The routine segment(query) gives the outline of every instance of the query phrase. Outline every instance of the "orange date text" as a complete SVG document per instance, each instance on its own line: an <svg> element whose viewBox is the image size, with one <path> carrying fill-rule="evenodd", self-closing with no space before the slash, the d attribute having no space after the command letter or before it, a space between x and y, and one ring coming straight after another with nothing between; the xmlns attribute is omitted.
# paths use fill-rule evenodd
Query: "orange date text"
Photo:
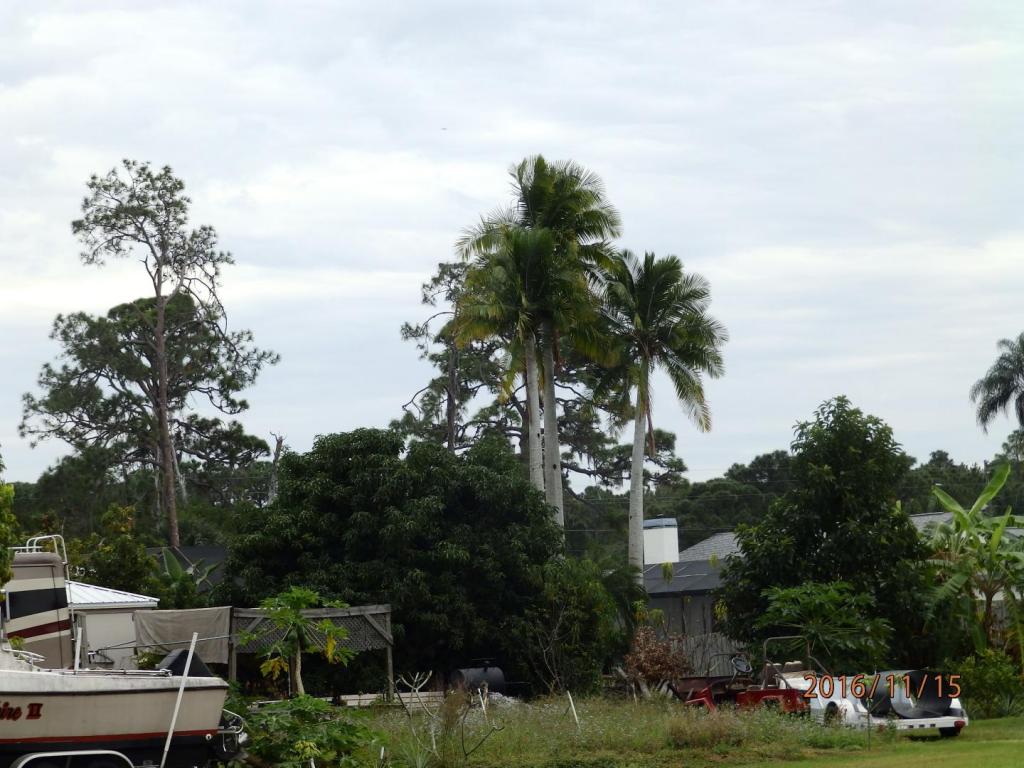
<svg viewBox="0 0 1024 768"><path fill-rule="evenodd" d="M900 674L840 676L820 676L813 673L805 673L804 678L810 685L803 695L804 699L844 697L850 695L857 699L872 698L881 690L888 694L890 699L895 697L898 690L903 690L919 698L923 695L930 681L934 681L938 696L955 698L961 696L960 675L922 675L919 680L913 680L909 674Z"/></svg>

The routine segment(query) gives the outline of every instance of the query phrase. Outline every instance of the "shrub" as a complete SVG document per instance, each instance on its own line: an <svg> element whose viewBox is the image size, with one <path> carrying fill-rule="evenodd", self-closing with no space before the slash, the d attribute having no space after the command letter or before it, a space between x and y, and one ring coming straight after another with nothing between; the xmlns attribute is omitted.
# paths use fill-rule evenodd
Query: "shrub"
<svg viewBox="0 0 1024 768"><path fill-rule="evenodd" d="M819 656L833 671L854 672L864 669L877 669L883 664L893 626L886 620L875 616L876 603L871 594L857 591L848 582L837 581L827 583L807 582L799 586L787 588L776 587L765 590L769 606L755 624L758 628L782 634L801 635L807 640L813 653ZM795 640L791 652L803 654L803 643Z"/></svg>
<svg viewBox="0 0 1024 768"><path fill-rule="evenodd" d="M316 768L356 765L352 753L372 740L373 732L346 712L320 699L307 696L299 696L292 699L267 705L246 716L246 730L250 738L247 750L260 763L285 768L310 768L311 764Z"/></svg>
<svg viewBox="0 0 1024 768"><path fill-rule="evenodd" d="M666 682L671 682L686 674L688 667L687 661L681 652L674 648L672 637L660 639L652 627L646 626L638 629L634 636L631 648L625 659L625 670L631 682L636 683L646 694L652 689L656 689Z"/></svg>
<svg viewBox="0 0 1024 768"><path fill-rule="evenodd" d="M598 689L601 673L621 643L623 631L617 621L618 611L613 599L604 585L599 567L593 561L565 558L552 561L543 567L543 589L532 608L522 616L510 618L506 624L505 644L510 657L521 656L525 660L534 683L550 692L570 690L575 693L588 693Z"/></svg>
<svg viewBox="0 0 1024 768"><path fill-rule="evenodd" d="M1021 700L1024 695L1024 686L1012 660L1004 652L993 649L987 649L969 657L959 665L960 681L965 707L969 716L981 718L1000 717L1018 713L1022 709Z"/></svg>

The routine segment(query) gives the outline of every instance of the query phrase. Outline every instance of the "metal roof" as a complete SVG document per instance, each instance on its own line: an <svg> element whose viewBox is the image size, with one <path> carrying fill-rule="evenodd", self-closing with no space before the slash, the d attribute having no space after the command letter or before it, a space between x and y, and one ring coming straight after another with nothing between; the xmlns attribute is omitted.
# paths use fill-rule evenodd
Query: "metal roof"
<svg viewBox="0 0 1024 768"><path fill-rule="evenodd" d="M652 564L644 568L644 586L649 596L686 593L696 594L709 592L719 587L721 583L719 573L722 563L705 560L674 563L672 579L667 582L662 564Z"/></svg>
<svg viewBox="0 0 1024 768"><path fill-rule="evenodd" d="M707 561L713 558L724 559L731 554L738 553L739 549L734 532L724 532L715 534L708 538L680 552L679 557L679 562L698 561Z"/></svg>
<svg viewBox="0 0 1024 768"><path fill-rule="evenodd" d="M156 608L159 602L158 598L74 581L67 581L68 602L73 609L99 609L132 608L137 609Z"/></svg>
<svg viewBox="0 0 1024 768"><path fill-rule="evenodd" d="M348 631L348 635L342 643L346 647L359 651L383 649L393 645L391 630L391 608L389 604L343 607L340 608L304 609L303 615L318 622L325 620ZM274 644L283 638L284 632L269 622L264 609L233 608L232 618L236 633L242 636L235 649L237 653L262 653L272 648ZM323 632L315 628L309 634L308 639L311 645L323 650L327 640Z"/></svg>
<svg viewBox="0 0 1024 768"><path fill-rule="evenodd" d="M648 595L691 593L705 593L720 587L719 572L726 558L740 552L735 532L720 532L679 552L679 562L673 564L673 578L666 582L661 564L653 564L644 568L644 584ZM919 532L924 532L932 525L948 522L953 516L948 512L933 512L908 516ZM1024 537L1024 529L1007 527L1007 534Z"/></svg>
<svg viewBox="0 0 1024 768"><path fill-rule="evenodd" d="M735 532L724 532L715 534L679 552L679 562L710 560L714 558L722 560L731 555L739 553L739 548ZM931 525L950 521L952 515L947 512L935 512L912 515L909 518L918 531L923 531Z"/></svg>
<svg viewBox="0 0 1024 768"><path fill-rule="evenodd" d="M909 518L919 532L924 532L929 525L949 522L952 518L952 514L948 512L933 512L931 513L925 513L910 515Z"/></svg>

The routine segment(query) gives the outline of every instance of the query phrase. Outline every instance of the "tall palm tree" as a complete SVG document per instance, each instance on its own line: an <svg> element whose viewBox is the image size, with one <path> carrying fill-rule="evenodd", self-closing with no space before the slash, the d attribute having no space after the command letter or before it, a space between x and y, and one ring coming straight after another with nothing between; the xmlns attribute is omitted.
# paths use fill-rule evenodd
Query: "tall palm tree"
<svg viewBox="0 0 1024 768"><path fill-rule="evenodd" d="M602 181L598 176L572 161L549 162L538 154L525 159L510 169L514 198L509 207L497 209L464 234L457 246L464 256L485 253L499 247L506 231L513 227L550 231L554 240L554 264L560 272L576 271L582 277L593 277L608 257L608 240L621 234L621 221L617 212L607 201ZM552 304L543 308L538 317L543 356L545 484L548 502L556 508L556 520L564 526L561 459L559 444L555 370L560 337L573 334L593 316L577 288L567 294L551 293Z"/></svg>
<svg viewBox="0 0 1024 768"><path fill-rule="evenodd" d="M609 334L622 356L618 371L625 384L624 394L635 388L633 448L632 452L628 544L629 562L643 578L643 514L645 433L648 425L653 439L650 380L652 372L659 367L668 373L680 404L701 431L710 430L711 419L703 385L703 375L716 378L724 372L720 348L729 338L724 327L707 314L710 297L710 285L702 275L684 272L681 262L674 255L659 259L647 252L641 262L631 251L622 250L607 268L604 290L604 313L609 326Z"/></svg>
<svg viewBox="0 0 1024 768"><path fill-rule="evenodd" d="M987 432L988 426L999 412L1008 412L1011 401L1019 426L1024 427L1024 332L1015 339L1003 339L999 341L997 347L1001 352L995 362L981 379L971 387L970 396L973 402L977 403L977 422Z"/></svg>
<svg viewBox="0 0 1024 768"><path fill-rule="evenodd" d="M548 229L530 230L512 226L504 229L500 239L495 240L492 247L478 256L466 273L466 286L456 311L455 330L457 342L462 343L472 339L504 336L509 339L509 372L513 378L521 360L525 367L527 398L529 467L531 483L541 492L545 489L541 446L540 409L537 340L540 318L552 295L560 290L559 282L572 278L555 268L554 239Z"/></svg>

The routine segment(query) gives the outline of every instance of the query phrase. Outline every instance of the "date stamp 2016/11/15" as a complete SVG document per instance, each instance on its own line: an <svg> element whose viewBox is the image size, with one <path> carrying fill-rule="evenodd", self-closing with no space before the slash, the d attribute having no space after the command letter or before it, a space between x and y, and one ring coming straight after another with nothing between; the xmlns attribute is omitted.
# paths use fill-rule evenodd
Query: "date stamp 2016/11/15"
<svg viewBox="0 0 1024 768"><path fill-rule="evenodd" d="M831 698L836 695L844 698L849 694L856 698L872 698L880 688L888 694L889 698L895 697L898 689L902 689L920 698L924 693L930 680L934 681L939 698L946 696L953 698L959 697L961 693L959 681L961 675L924 675L915 683L909 674L898 674L888 673L883 675L821 676L811 673L806 673L803 678L809 682L809 689L803 693L804 698Z"/></svg>

